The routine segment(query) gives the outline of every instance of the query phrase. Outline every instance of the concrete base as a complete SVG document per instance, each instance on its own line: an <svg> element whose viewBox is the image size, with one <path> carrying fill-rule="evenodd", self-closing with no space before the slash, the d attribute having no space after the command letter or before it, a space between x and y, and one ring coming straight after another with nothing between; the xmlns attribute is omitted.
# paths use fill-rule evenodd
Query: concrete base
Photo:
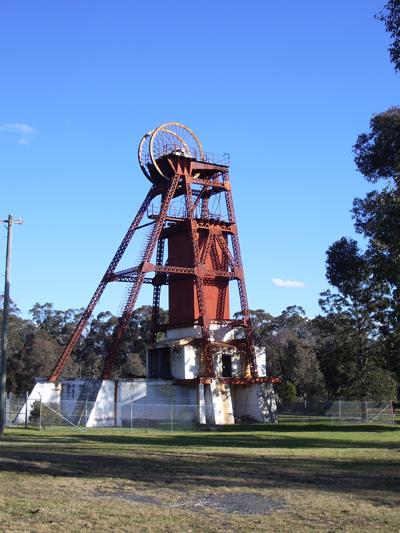
<svg viewBox="0 0 400 533"><path fill-rule="evenodd" d="M59 406L60 404L62 385L45 381L38 381L35 385L28 397L28 399L13 421L13 424L19 425L25 423L25 418L29 419L31 413L35 402L37 401L46 404L50 404Z"/></svg>
<svg viewBox="0 0 400 533"><path fill-rule="evenodd" d="M22 425L25 421L25 409L31 410L35 400L58 407L62 416L72 424L90 427L114 427L135 426L149 421L167 423L166 422L215 425L233 424L239 421L276 422L276 407L273 386L268 383L262 384L240 385L227 384L214 379L208 384L178 385L172 380L159 380L143 379L114 381L110 380L80 380L64 380L57 384L46 382L38 382L29 396L28 405L23 407L13 423Z"/></svg>
<svg viewBox="0 0 400 533"><path fill-rule="evenodd" d="M273 385L269 383L264 384L242 385L234 386L233 393L233 397L234 411L236 420L244 422L250 421L269 423L277 423L277 409Z"/></svg>
<svg viewBox="0 0 400 533"><path fill-rule="evenodd" d="M211 425L219 425L234 424L233 407L232 403L231 390L229 385L214 380L209 384L197 386L202 387L204 391L205 419L200 423L205 423Z"/></svg>

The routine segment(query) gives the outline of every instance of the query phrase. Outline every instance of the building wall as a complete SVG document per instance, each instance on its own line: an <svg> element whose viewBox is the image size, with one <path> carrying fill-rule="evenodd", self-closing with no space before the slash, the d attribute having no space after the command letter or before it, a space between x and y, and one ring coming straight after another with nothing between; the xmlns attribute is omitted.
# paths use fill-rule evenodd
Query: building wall
<svg viewBox="0 0 400 533"><path fill-rule="evenodd" d="M277 422L275 395L273 385L269 383L264 384L242 385L231 385L233 404L233 408L235 419L245 421L252 421L272 423Z"/></svg>
<svg viewBox="0 0 400 533"><path fill-rule="evenodd" d="M210 422L216 425L234 424L234 414L231 393L231 389L229 385L213 380L210 385L206 386L206 390L210 392L206 397L206 403L210 402L208 412L213 414L210 417Z"/></svg>
<svg viewBox="0 0 400 533"><path fill-rule="evenodd" d="M166 421L178 421L195 423L198 419L198 401L196 387L177 387L173 381L140 379L114 382L110 381L103 381L97 400L90 414L87 427L97 427L128 426L132 423L135 427L141 420Z"/></svg>
<svg viewBox="0 0 400 533"><path fill-rule="evenodd" d="M28 401L24 405L13 421L16 425L25 423L25 418L29 418L35 402L38 401L46 404L59 405L60 403L61 390L62 388L60 384L52 383L42 380L38 380L28 397Z"/></svg>
<svg viewBox="0 0 400 533"><path fill-rule="evenodd" d="M176 379L192 379L198 376L199 370L199 361L198 354L194 346L188 344L183 346L173 347L171 349L171 369L172 377Z"/></svg>
<svg viewBox="0 0 400 533"><path fill-rule="evenodd" d="M119 427L140 425L142 421L153 421L165 423L205 423L218 425L234 423L235 420L253 420L263 422L276 422L276 408L274 392L271 384L253 385L230 385L214 380L209 384L187 385L178 385L172 380L135 379L115 381L111 380L66 380L57 385L47 382L37 383L30 395L28 405L32 406L35 400L41 400L43 404L59 404L62 416L73 424L90 427ZM14 421L15 424L23 424L25 420L25 405ZM91 393L95 394L93 398L89 397Z"/></svg>
<svg viewBox="0 0 400 533"><path fill-rule="evenodd" d="M260 377L265 376L267 375L266 370L266 353L265 348L261 348L256 346L255 349L256 355L256 359L258 374Z"/></svg>
<svg viewBox="0 0 400 533"><path fill-rule="evenodd" d="M74 380L63 380L61 383L61 391L60 400L61 412L67 417L73 416L74 412L78 411L81 406L83 411L86 406L82 405L77 406L77 402L86 402L86 395L82 394L84 392L88 380L76 379Z"/></svg>

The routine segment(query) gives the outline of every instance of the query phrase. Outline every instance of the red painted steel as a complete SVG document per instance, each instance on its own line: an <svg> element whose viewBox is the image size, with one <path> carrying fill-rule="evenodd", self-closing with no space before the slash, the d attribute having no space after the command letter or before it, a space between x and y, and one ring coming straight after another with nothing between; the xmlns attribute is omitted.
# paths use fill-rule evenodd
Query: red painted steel
<svg viewBox="0 0 400 533"><path fill-rule="evenodd" d="M142 270L137 276L129 291L128 296L123 313L114 331L110 353L105 362L102 374L102 379L110 379L113 366L117 356L119 347L132 315L137 298L145 276L145 271ZM177 173L171 181L163 201L163 205L158 218L154 226L142 256L142 265L150 261L153 252L161 233L165 220L169 205L176 191L180 178Z"/></svg>
<svg viewBox="0 0 400 533"><path fill-rule="evenodd" d="M62 354L56 364L49 378L49 382L57 381L66 363L77 343L84 329L108 282L108 278L114 271L122 257L141 221L145 213L156 193L156 187L153 185L150 189L124 237L93 296L83 314Z"/></svg>
<svg viewBox="0 0 400 533"><path fill-rule="evenodd" d="M160 294L163 283L168 285L170 326L181 327L198 324L201 329L201 337L198 341L201 348L201 379L211 379L215 376L210 335L210 324L226 324L244 329L244 340L235 344L243 354L247 370L242 380L258 379L254 344L231 188L227 166L214 164L189 158L178 153L163 155L157 162L157 167L162 170L162 176L157 175L156 168L148 167L153 184L133 221L50 377L50 381L56 381L73 350L107 284L114 281L131 282L123 312L114 331L110 351L105 361L101 378L110 379L118 356L121 342L128 327L142 284L153 283L153 296L151 338L155 342L158 331L164 331L167 325L160 324ZM139 264L124 270L115 270L136 230L149 224L153 225L148 239L144 246ZM229 302L229 282L237 280L242 316L240 321L230 319ZM152 201L158 195L161 199L160 211L155 213L153 203L147 217L153 222L140 225L142 220ZM212 212L216 196L223 205L227 215ZM180 213L171 208L172 201L181 197L184 208ZM168 249L168 259L164 263L164 250L166 244ZM157 247L155 265L150 262ZM154 272L154 278L145 277L148 272Z"/></svg>
<svg viewBox="0 0 400 533"><path fill-rule="evenodd" d="M162 285L155 282L153 290L152 315L150 337L151 342L155 344L157 337L157 331L159 327L160 317L160 305L161 289ZM163 263L165 243L165 239L159 239L157 244L156 265L161 267Z"/></svg>

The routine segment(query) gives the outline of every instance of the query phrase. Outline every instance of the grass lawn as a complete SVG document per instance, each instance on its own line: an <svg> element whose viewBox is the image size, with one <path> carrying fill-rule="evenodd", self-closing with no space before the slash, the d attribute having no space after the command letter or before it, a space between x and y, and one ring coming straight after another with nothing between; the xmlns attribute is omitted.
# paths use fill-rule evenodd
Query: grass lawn
<svg viewBox="0 0 400 533"><path fill-rule="evenodd" d="M212 432L163 432L147 430L90 430L85 433L68 429L25 430L9 429L0 441L0 531L162 531L166 532L235 531L376 531L400 531L400 429L392 426L337 426L282 424L275 426L236 426Z"/></svg>

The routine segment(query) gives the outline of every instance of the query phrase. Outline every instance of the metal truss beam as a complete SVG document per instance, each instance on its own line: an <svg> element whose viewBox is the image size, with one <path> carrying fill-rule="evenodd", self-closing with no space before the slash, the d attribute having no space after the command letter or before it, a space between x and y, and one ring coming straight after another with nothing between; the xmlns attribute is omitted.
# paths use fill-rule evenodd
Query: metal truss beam
<svg viewBox="0 0 400 533"><path fill-rule="evenodd" d="M76 326L68 343L56 364L49 378L50 383L58 380L63 369L76 345L104 290L108 282L110 276L114 271L122 257L134 234L138 228L145 213L152 200L157 194L157 188L153 185L147 194L134 219L123 239L108 267L100 283L92 297L81 318Z"/></svg>
<svg viewBox="0 0 400 533"><path fill-rule="evenodd" d="M137 276L129 290L123 313L118 322L113 334L112 342L110 352L105 362L102 374L102 379L110 379L113 367L117 357L119 348L124 335L128 327L139 292L145 277L145 270L143 270ZM167 212L172 199L173 198L180 180L180 177L177 173L170 182L169 186L165 194L161 211L142 253L142 266L149 262L161 233Z"/></svg>

